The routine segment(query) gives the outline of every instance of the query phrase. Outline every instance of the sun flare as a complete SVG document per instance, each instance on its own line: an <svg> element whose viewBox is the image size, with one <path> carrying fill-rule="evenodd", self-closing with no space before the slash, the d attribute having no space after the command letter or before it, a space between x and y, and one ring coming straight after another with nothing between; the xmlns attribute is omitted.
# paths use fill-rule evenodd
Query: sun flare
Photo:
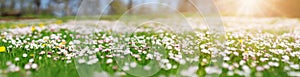
<svg viewBox="0 0 300 77"><path fill-rule="evenodd" d="M237 13L236 11L237 15L243 15L252 16L253 15L262 13L261 6L262 8L261 3L262 5L262 0L238 0L237 5L238 11L237 9Z"/></svg>

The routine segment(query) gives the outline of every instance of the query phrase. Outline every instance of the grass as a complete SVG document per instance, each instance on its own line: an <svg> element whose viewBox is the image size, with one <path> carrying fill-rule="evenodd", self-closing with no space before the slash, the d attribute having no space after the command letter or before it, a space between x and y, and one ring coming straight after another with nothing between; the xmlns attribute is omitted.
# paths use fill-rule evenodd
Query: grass
<svg viewBox="0 0 300 77"><path fill-rule="evenodd" d="M50 58L45 55L38 54L42 51L51 51L58 52L58 48L42 48L26 50L25 48L7 48L6 52L0 54L0 58L2 59L0 62L0 68L4 69L7 68L6 62L11 61L18 66L23 66L27 63L30 58L32 58L36 61L33 62L39 64L39 69L35 70L34 69L30 70L25 70L21 67L22 70L16 73L7 73L6 75L9 77L19 77L28 74L28 71L32 72L29 76L38 77L78 77L80 76L77 72L76 66L74 61L76 61L75 59L71 59L73 63L66 63L67 60L53 60L53 58ZM101 59L100 58L99 63L86 70L91 71L91 70L102 71L106 71L112 74L117 71L121 71L120 69L116 70L112 69L116 64L115 62L111 64L107 64L104 62L108 59ZM280 62L280 66L275 68L271 68L265 71L263 71L263 76L287 76L286 72L282 71L284 69L283 67L287 64L283 62ZM62 33L62 35L69 35L73 32L62 30L58 32L51 32L45 31L39 32L35 34L24 35L25 37L30 38L33 40L42 39L43 36L48 36L52 34L57 34ZM160 34L151 32L150 33L142 32L141 33L137 33L133 35L127 36L128 37L135 38L138 36L143 36L150 37L155 36ZM162 70L158 73L153 76L158 76L162 74L168 75L172 74L176 74L178 72L176 68L172 70ZM198 75L205 75L204 72L205 72L203 68L208 65L204 64L206 65L199 65L199 68ZM232 55L231 56L233 60L229 61L228 62L228 63L232 63L241 60L240 56L234 57L236 56ZM8 47L14 44L2 42L1 40L0 46L3 46ZM97 52L97 57L104 56L112 53L109 53ZM62 39L66 40L68 42L75 40L71 38L73 37L67 37ZM204 53L203 53L198 54L203 58L198 58L201 60L204 58L208 58L209 56L206 57L202 55L209 55ZM25 58L22 58L22 54L24 54L24 53L33 55ZM203 42L198 45L209 43L208 42L210 41L200 40ZM51 55L54 57L54 56L65 57L64 55L55 54ZM173 61L170 59L172 64L177 65L179 64L175 61ZM227 40L238 40L243 38L242 36L241 38L237 38L229 39ZM13 60L17 57L21 58L21 60L19 61L15 61ZM237 45L233 45L233 47L237 47L237 48L241 45L237 43ZM223 67L223 72L227 72L229 70L224 68ZM226 73L223 73L219 76L227 76ZM132 52L137 53L139 53L137 51L133 49ZM101 32L103 33L98 33L101 34L106 34L109 32ZM40 37L36 38L31 37L37 35ZM256 75L254 74L255 70L252 71L252 76ZM104 43L101 45L105 46L109 43ZM168 52L173 50L166 49L167 54ZM195 39L194 41L196 42L196 36L192 35ZM247 47L253 47L250 43ZM143 58L143 61L149 62L147 60ZM145 64L142 62L137 62L140 64ZM170 36L166 35L165 37L171 37L171 34ZM248 60L249 63L254 60ZM208 35L204 36L207 37L211 37ZM94 69L98 67L98 68L102 68L100 69ZM178 41L180 40L178 39L174 39ZM243 51L242 51L238 53L243 53ZM43 59L39 59L40 56ZM82 66L86 67L88 66L84 65ZM103 39L102 37L98 40ZM91 74L86 74L89 75L93 75ZM130 75L125 75L128 76L132 76ZM233 75L236 76L240 76L238 75ZM106 36L110 36L109 34ZM99 37L101 36L97 36L95 37ZM262 63L262 65L264 64L266 63ZM256 68L252 68L250 69L254 69ZM82 76L85 77L86 75ZM291 40L293 39L288 39ZM27 40L30 41L32 40ZM300 49L295 49L298 50ZM96 65L99 64L98 66Z"/></svg>

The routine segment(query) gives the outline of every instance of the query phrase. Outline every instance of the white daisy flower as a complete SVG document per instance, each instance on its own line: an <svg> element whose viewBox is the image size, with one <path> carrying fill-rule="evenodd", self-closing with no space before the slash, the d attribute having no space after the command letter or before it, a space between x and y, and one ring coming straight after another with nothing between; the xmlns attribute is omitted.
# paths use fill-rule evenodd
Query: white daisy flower
<svg viewBox="0 0 300 77"><path fill-rule="evenodd" d="M151 70L151 67L149 66L144 66L144 70Z"/></svg>
<svg viewBox="0 0 300 77"><path fill-rule="evenodd" d="M20 61L20 59L21 58L17 57L16 56L15 61Z"/></svg>
<svg viewBox="0 0 300 77"><path fill-rule="evenodd" d="M172 64L168 63L167 62L165 69L168 70L172 68Z"/></svg>
<svg viewBox="0 0 300 77"><path fill-rule="evenodd" d="M230 57L227 57L227 56L223 58L223 60L228 61L230 60Z"/></svg>
<svg viewBox="0 0 300 77"><path fill-rule="evenodd" d="M135 62L131 62L130 65L130 67L135 68L137 65L137 63Z"/></svg>
<svg viewBox="0 0 300 77"><path fill-rule="evenodd" d="M241 65L243 65L247 62L243 60L242 60L238 63Z"/></svg>
<svg viewBox="0 0 300 77"><path fill-rule="evenodd" d="M30 64L26 64L24 67L24 69L28 70L32 68L31 67Z"/></svg>
<svg viewBox="0 0 300 77"><path fill-rule="evenodd" d="M229 64L225 63L223 63L222 66L224 68L228 68L229 66Z"/></svg>
<svg viewBox="0 0 300 77"><path fill-rule="evenodd" d="M78 63L85 63L87 61L84 59L80 59L79 58Z"/></svg>
<svg viewBox="0 0 300 77"><path fill-rule="evenodd" d="M38 65L34 63L34 64L31 65L32 70L33 69L37 69L38 67Z"/></svg>
<svg viewBox="0 0 300 77"><path fill-rule="evenodd" d="M130 70L129 66L125 65L122 69L125 71L126 71Z"/></svg>
<svg viewBox="0 0 300 77"><path fill-rule="evenodd" d="M290 59L289 56L285 55L281 57L284 59L282 60L288 61Z"/></svg>
<svg viewBox="0 0 300 77"><path fill-rule="evenodd" d="M29 56L26 54L21 55L24 57L25 57Z"/></svg>
<svg viewBox="0 0 300 77"><path fill-rule="evenodd" d="M153 55L149 53L146 55L146 59L153 59Z"/></svg>
<svg viewBox="0 0 300 77"><path fill-rule="evenodd" d="M279 63L277 62L268 62L268 65L278 67L279 65Z"/></svg>
<svg viewBox="0 0 300 77"><path fill-rule="evenodd" d="M29 58L29 63L35 62L34 61L34 59L32 57L30 60Z"/></svg>
<svg viewBox="0 0 300 77"><path fill-rule="evenodd" d="M291 64L290 67L297 70L300 69L298 64Z"/></svg>
<svg viewBox="0 0 300 77"><path fill-rule="evenodd" d="M107 59L106 62L108 64L112 63L114 61L111 59Z"/></svg>
<svg viewBox="0 0 300 77"><path fill-rule="evenodd" d="M257 66L256 69L258 71L263 71L265 69L263 67L259 66Z"/></svg>

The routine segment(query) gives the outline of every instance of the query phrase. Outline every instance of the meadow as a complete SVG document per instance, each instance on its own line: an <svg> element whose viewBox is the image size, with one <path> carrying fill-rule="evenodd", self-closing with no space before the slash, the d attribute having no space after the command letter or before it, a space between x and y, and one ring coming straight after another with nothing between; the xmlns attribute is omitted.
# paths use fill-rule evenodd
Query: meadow
<svg viewBox="0 0 300 77"><path fill-rule="evenodd" d="M163 25L152 23L145 24L139 27L137 31L132 32L126 25L116 25L119 29L112 27L116 21L111 20L109 21L105 20L97 21L98 25L88 26L81 24L73 24L59 20L53 20L53 22L47 23L43 22L35 24L2 24L0 34L0 76L3 77L101 77L127 77L142 76L165 77L171 77L175 76L182 77L202 77L206 76L235 77L275 77L300 76L300 66L299 62L300 56L300 23L298 19L278 18L233 18L227 17L224 21L224 35L218 35L210 32L206 26L201 26L202 22L196 18L191 18L187 19L192 23L193 30L177 33L172 31L168 28L164 28Z"/></svg>

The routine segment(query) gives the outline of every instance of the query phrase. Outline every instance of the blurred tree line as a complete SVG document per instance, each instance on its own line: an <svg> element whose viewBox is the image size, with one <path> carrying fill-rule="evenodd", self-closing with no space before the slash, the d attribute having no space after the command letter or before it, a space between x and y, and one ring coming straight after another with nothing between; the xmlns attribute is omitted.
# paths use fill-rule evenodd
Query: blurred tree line
<svg viewBox="0 0 300 77"><path fill-rule="evenodd" d="M76 15L78 10L80 7L83 0L0 0L0 13L18 13L36 15L48 15L65 16ZM108 3L112 0L86 0L87 4L84 12L88 12L88 14L93 14L93 12L100 14L97 12L103 11L104 8L105 14L121 14L132 8L136 5L145 3L150 2L162 2L170 4L170 6L174 8L178 8L180 12L186 12L195 11L195 8L187 1L189 0L114 0L110 3ZM160 7L154 6L147 6L143 7L140 7L139 10L129 11L131 13L135 12L145 13L152 9L153 10L161 9ZM107 8L105 7L108 6ZM158 10L161 11L163 10Z"/></svg>
<svg viewBox="0 0 300 77"><path fill-rule="evenodd" d="M171 8L175 8L179 10L176 11L183 12L193 12L197 11L193 4L188 1L190 0L84 0L86 5L82 5L83 0L0 0L0 13L20 13L25 14L40 15L42 15L69 16L75 15L78 13L78 9L80 9L80 7L83 7L80 14L96 15L102 12L107 15L112 14L121 14L127 11L130 13L148 13L149 11L162 12L169 12L167 11L171 9L169 8L163 8L157 5L151 5L139 7L129 11L128 10L135 7L135 6L140 4L152 2L163 3L168 4ZM291 0L287 1L281 0L267 0L264 2L266 2L265 6L261 6L261 10L265 11L263 16L293 16L300 17L300 0ZM219 5L218 4L218 2L222 1L226 1L224 0L214 0L218 6L219 7L220 13L225 14L225 10L234 8L238 8L238 6L230 7L230 6L234 5L234 1L227 4ZM226 15L234 14L235 11L232 10L227 13L226 11ZM170 11L173 12L177 12L175 11ZM196 4L194 5L198 5L200 4ZM193 0L196 1L198 0ZM204 1L206 0L201 0ZM109 2L112 1L111 3Z"/></svg>
<svg viewBox="0 0 300 77"><path fill-rule="evenodd" d="M17 13L28 14L32 14L36 15L39 14L48 15L46 14L51 15L55 14L55 12L59 11L56 9L59 9L64 10L60 13L63 15L74 15L73 11L77 9L74 8L78 8L80 4L81 0L0 0L0 13Z"/></svg>

